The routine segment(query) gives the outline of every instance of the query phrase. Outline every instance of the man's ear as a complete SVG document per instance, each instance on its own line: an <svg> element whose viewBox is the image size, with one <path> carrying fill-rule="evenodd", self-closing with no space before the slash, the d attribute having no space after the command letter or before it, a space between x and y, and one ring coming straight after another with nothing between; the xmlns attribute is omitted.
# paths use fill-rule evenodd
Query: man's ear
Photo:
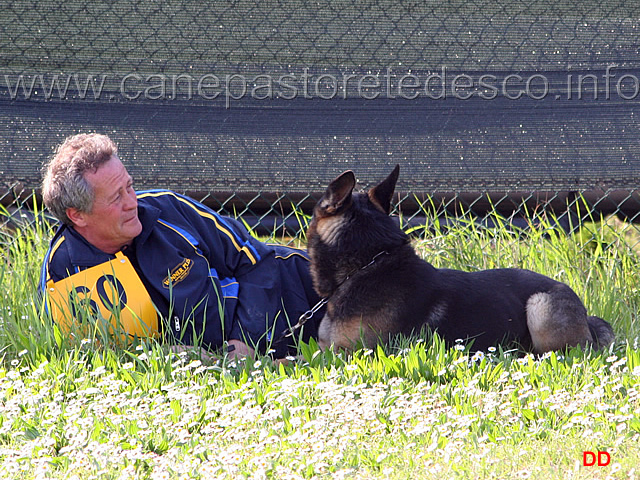
<svg viewBox="0 0 640 480"><path fill-rule="evenodd" d="M86 226L85 213L73 207L66 208L67 217L69 218L75 227L82 227Z"/></svg>

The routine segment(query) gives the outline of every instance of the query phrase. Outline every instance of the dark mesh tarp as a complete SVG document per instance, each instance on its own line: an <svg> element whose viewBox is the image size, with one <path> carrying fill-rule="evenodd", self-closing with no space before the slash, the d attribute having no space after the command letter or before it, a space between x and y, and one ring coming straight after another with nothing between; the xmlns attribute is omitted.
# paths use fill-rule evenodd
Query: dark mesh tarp
<svg viewBox="0 0 640 480"><path fill-rule="evenodd" d="M85 2L0 2L0 174L5 186L17 181L30 188L39 184L41 164L66 135L82 131L106 132L119 142L122 156L140 187L168 187L183 191L226 192L303 192L321 190L329 179L350 167L365 185L385 175L396 162L402 165L400 188L412 192L454 191L572 190L637 187L640 169L638 112L640 67L640 3L631 0L611 2L566 0L410 2L185 2ZM228 100L219 82L235 74L230 93L241 98ZM397 98L398 84L405 75L404 97L417 93L416 99ZM270 80L278 80L269 99L265 88L252 90ZM413 76L423 83L432 75L429 88L412 88ZM82 92L89 77L102 90ZM150 88L161 80L170 82L166 91ZM480 85L481 76L491 80L488 87ZM293 84L298 90L283 87L282 82ZM453 79L460 75L455 95ZM195 92L199 80L206 88ZM446 98L437 98L445 87Z"/></svg>

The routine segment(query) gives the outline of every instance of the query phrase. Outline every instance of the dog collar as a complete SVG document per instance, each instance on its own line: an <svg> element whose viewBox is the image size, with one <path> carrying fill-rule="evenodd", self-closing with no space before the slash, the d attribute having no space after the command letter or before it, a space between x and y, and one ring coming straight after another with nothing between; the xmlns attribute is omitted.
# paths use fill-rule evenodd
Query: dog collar
<svg viewBox="0 0 640 480"><path fill-rule="evenodd" d="M337 290L355 274L366 269L376 263L377 260L384 255L389 255L389 250L382 250L375 255L369 263L353 271L341 282L338 285L329 296L323 298L314 306L300 316L298 322L292 327L286 330L278 340L278 341L290 337L307 322L322 308L327 305L330 299Z"/></svg>

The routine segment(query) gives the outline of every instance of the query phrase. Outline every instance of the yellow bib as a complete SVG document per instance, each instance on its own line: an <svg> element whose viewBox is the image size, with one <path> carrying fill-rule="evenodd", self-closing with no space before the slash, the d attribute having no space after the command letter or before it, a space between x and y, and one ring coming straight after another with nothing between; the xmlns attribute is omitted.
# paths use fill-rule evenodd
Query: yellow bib
<svg viewBox="0 0 640 480"><path fill-rule="evenodd" d="M53 318L66 333L79 331L84 335L88 334L86 321L88 317L103 318L109 321L112 333L125 331L129 336L146 337L159 335L158 316L147 291L128 258L118 251L115 259L84 270L57 282L50 281L47 285L47 304Z"/></svg>

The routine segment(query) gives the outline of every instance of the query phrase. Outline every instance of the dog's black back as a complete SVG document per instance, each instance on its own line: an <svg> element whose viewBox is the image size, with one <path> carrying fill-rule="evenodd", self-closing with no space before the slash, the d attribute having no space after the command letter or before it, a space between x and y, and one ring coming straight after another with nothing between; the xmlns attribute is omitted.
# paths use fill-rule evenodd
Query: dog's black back
<svg viewBox="0 0 640 480"><path fill-rule="evenodd" d="M399 172L397 166L387 179L366 193L353 193L355 178L352 172L346 172L334 180L316 206L307 235L314 286L319 295L328 298L327 312L319 327L319 342L322 348L332 344L350 349L360 338L368 346L387 339L392 334L417 332L425 325L435 330L451 344L458 339L473 341L474 349L483 349L501 342L513 341L525 348L540 352L593 342L605 344L613 341L613 332L609 324L596 317L587 317L586 309L575 293L566 285L531 271L516 269L504 269L470 272L436 268L419 258L411 246L408 238L390 216L391 200Z"/></svg>

